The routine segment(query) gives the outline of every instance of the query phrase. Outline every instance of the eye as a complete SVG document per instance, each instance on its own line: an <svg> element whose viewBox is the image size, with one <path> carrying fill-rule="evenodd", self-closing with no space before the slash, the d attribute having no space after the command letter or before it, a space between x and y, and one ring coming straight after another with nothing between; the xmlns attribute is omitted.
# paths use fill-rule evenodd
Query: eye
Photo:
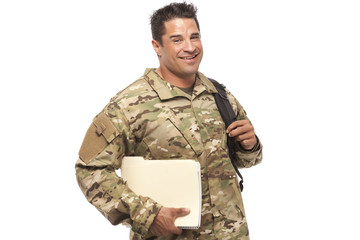
<svg viewBox="0 0 360 240"><path fill-rule="evenodd" d="M177 38L175 38L174 37L173 42L177 44L181 42L181 39Z"/></svg>
<svg viewBox="0 0 360 240"><path fill-rule="evenodd" d="M199 35L195 35L191 37L190 40L193 41L200 41L200 36Z"/></svg>

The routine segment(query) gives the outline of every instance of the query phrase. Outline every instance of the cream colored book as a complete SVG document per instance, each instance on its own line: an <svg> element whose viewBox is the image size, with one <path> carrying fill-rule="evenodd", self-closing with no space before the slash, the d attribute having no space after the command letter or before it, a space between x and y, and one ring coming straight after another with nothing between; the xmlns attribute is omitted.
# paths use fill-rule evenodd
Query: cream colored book
<svg viewBox="0 0 360 240"><path fill-rule="evenodd" d="M190 214L186 216L177 218L175 222L176 227L192 229L200 227L201 215L201 203L202 199L201 180L201 175L200 164L193 160L146 160L142 157L124 157L122 161L121 170L121 177L126 180L129 187L138 195L147 196L166 207L183 208L190 208Z"/></svg>

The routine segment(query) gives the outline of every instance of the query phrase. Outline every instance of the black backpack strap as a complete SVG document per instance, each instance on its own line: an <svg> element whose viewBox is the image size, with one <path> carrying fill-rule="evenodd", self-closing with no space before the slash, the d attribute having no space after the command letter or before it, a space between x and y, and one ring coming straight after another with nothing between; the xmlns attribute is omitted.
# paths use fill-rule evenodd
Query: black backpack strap
<svg viewBox="0 0 360 240"><path fill-rule="evenodd" d="M220 84L216 80L212 79L208 78L213 84L216 88L218 92L218 94L214 94L215 101L222 118L225 124L226 128L234 121L236 121L236 116L227 97L227 96L224 85ZM243 191L243 178L236 165L235 141L233 137L229 137L227 134L227 143L229 151L229 156L231 160L231 162L237 174L241 180L240 180L239 184L240 186L240 190Z"/></svg>

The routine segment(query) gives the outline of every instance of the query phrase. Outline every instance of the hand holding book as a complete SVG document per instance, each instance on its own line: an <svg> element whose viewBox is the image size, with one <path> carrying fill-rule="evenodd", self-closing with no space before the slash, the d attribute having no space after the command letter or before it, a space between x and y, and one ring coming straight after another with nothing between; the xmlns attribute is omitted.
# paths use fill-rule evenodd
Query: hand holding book
<svg viewBox="0 0 360 240"><path fill-rule="evenodd" d="M175 234L179 235L182 233L182 229L175 226L175 222L176 218L188 215L190 213L190 209L186 208L172 208L162 207L155 219L150 228L150 232L152 235L159 236L166 236L170 234Z"/></svg>

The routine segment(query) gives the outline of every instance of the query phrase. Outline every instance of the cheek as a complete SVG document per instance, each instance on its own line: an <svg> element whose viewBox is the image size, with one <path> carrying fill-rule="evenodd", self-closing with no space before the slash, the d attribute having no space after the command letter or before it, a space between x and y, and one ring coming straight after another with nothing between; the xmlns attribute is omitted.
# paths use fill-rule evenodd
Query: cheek
<svg viewBox="0 0 360 240"><path fill-rule="evenodd" d="M180 47L176 47L172 49L171 54L173 58L177 58L181 52L181 48Z"/></svg>
<svg viewBox="0 0 360 240"><path fill-rule="evenodd" d="M166 58L169 62L169 60L177 58L177 53L176 49L168 49L168 50L163 52L163 54L164 58Z"/></svg>

